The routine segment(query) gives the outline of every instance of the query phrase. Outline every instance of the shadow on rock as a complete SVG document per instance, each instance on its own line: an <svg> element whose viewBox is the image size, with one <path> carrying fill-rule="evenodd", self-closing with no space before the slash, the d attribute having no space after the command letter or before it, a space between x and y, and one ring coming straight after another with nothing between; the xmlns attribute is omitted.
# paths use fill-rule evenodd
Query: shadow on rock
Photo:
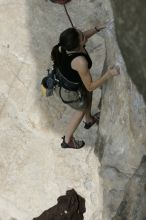
<svg viewBox="0 0 146 220"><path fill-rule="evenodd" d="M139 167L133 176L129 181L126 188L125 192L125 196L118 209L116 215L112 220L124 220L137 219L142 220L146 219L146 211L145 207L146 201L146 156L143 156L143 158Z"/></svg>
<svg viewBox="0 0 146 220"><path fill-rule="evenodd" d="M143 97L145 102L146 102L146 59L145 53L146 49L146 42L145 38L146 34L146 30L145 26L146 20L146 15L145 11L146 5L146 1L144 0L139 1L135 0L124 1L124 3L123 0L112 0L112 4L114 11L115 22L117 35L117 39L123 56L127 67L128 73L131 79L136 86L138 90Z"/></svg>

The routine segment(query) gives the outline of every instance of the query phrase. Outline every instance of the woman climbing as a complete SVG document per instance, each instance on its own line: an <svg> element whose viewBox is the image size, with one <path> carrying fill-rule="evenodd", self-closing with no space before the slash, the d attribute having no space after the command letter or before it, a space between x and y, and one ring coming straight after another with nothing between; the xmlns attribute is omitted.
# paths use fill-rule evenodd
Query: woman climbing
<svg viewBox="0 0 146 220"><path fill-rule="evenodd" d="M85 49L85 45L88 39L103 28L103 26L98 26L94 28L83 32L75 28L69 28L62 32L59 39L59 43L53 47L51 54L52 59L55 67L59 68L64 77L65 77L70 81L74 83L78 83L83 92L84 96L84 103L80 103L80 101L71 103L69 104L72 108L76 110L69 123L67 127L66 135L62 137L63 141L61 144L61 148L71 148L78 149L84 146L85 142L82 140L76 140L73 135L75 131L84 117L85 117L85 124L84 129L88 129L96 123L99 123L99 112L96 117L92 116L91 114L92 96L92 92L97 88L101 87L103 83L104 83L109 79L119 74L118 68L116 67L108 68L104 74L100 78L93 81L91 76L90 69L92 65L92 62L89 55Z"/></svg>

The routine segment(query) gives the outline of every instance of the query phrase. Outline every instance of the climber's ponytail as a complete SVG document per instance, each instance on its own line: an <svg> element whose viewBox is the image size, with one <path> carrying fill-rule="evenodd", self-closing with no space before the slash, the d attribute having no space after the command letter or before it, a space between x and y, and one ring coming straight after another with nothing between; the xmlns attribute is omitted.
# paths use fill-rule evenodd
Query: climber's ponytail
<svg viewBox="0 0 146 220"><path fill-rule="evenodd" d="M55 66L59 66L61 58L61 54L59 50L60 44L59 43L53 47L51 54L51 58Z"/></svg>

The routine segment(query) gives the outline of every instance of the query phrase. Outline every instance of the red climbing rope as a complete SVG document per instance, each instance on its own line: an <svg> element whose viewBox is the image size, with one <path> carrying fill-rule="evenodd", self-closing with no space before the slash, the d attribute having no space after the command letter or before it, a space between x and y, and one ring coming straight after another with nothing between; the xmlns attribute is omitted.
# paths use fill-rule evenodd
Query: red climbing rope
<svg viewBox="0 0 146 220"><path fill-rule="evenodd" d="M65 3L72 1L70 0L50 0L51 2L61 4L67 4Z"/></svg>
<svg viewBox="0 0 146 220"><path fill-rule="evenodd" d="M70 22L72 27L74 27L73 23L69 14L66 7L66 3L70 2L72 0L50 0L51 2L60 4L64 6L64 9L67 16Z"/></svg>
<svg viewBox="0 0 146 220"><path fill-rule="evenodd" d="M72 27L74 27L73 23L70 16L68 12L65 4L64 3L64 8L67 16L70 22Z"/></svg>

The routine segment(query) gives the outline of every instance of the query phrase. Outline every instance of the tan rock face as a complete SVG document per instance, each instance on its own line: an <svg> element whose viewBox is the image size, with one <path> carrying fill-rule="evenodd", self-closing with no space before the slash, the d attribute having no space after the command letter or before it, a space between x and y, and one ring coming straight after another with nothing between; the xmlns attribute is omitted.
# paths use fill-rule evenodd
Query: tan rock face
<svg viewBox="0 0 146 220"><path fill-rule="evenodd" d="M107 46L108 63L111 64L118 63L121 68L121 72L120 76L107 83L103 97L103 102L99 133L97 140L96 152L99 156L102 165L101 174L103 178L104 188L104 197L103 201L104 205L103 219L111 219L116 211L123 197L126 183L138 167L141 161L142 157L146 152L146 117L145 112L146 106L144 102L144 94L139 94L137 87L137 83L133 83L132 75L136 79L136 73L138 84L142 76L143 80L146 72L144 72L145 62L143 68L137 63L138 57L138 51L142 50L141 46L137 52L136 47L136 38L129 39L130 29L125 35L122 28L126 27L132 23L131 19L135 20L134 13L132 17L130 12L132 8L137 8L137 5L132 1L129 5L129 0L126 5L121 1L113 1L113 5L115 5L115 12L118 31L118 39L120 43L122 51L125 56L125 61L129 70L128 74L121 56L116 44L115 32L113 27L105 31L106 46ZM123 15L125 13L126 16L125 27L123 21L119 15ZM145 36L141 40L145 46ZM144 79L140 84L144 87L145 83ZM138 69L141 71L142 75L136 70ZM141 5L140 1L138 5ZM128 37L129 41L126 41ZM135 44L135 47L131 46ZM133 66L129 66L133 63ZM128 216L126 216L129 220ZM142 14L143 16L143 9Z"/></svg>
<svg viewBox="0 0 146 220"><path fill-rule="evenodd" d="M125 60L129 75L132 80L132 81L136 86L139 92L143 97L146 103L146 86L145 88L146 80L146 71L145 52L144 52L146 47L145 34L146 36L145 22L146 18L145 17L145 12L146 2L144 1L134 1L130 0L126 2L125 1L124 5L122 0L117 0L119 1L112 0L112 3L114 11L115 18L116 30L118 42ZM127 15L128 17L128 23L127 20Z"/></svg>
<svg viewBox="0 0 146 220"><path fill-rule="evenodd" d="M39 1L25 0L19 1L15 0L11 1L2 1L0 3L0 63L1 67L0 78L0 153L0 220L7 220L13 219L22 220L31 219L50 207L56 204L58 196L65 194L66 190L73 188L86 199L86 208L85 219L101 219L102 203L102 191L100 187L100 179L98 175L98 170L99 164L98 159L94 154L94 147L96 138L97 128L95 125L89 132L83 129L83 122L75 135L84 139L86 143L86 147L78 151L70 150L63 150L60 146L61 138L64 134L68 120L72 117L73 111L58 100L56 96L46 99L41 97L40 88L40 82L45 73L46 68L51 64L50 53L53 45L57 43L60 32L70 26L62 6L40 0ZM99 2L94 3L87 0L72 2L67 6L75 25L84 30L95 25L97 18L97 7ZM94 65L92 70L94 78L101 72L105 55L105 46L102 38L97 35L92 38L87 47L93 59ZM100 91L94 93L93 112L95 113L99 99Z"/></svg>
<svg viewBox="0 0 146 220"><path fill-rule="evenodd" d="M122 200L126 184L137 168L145 151L146 123L145 111L146 107L144 103L143 98L139 93L127 74L126 67L116 42L112 9L109 0L99 0L95 1L87 0L71 1L67 6L75 26L83 30L93 27L96 23L97 19L104 21L108 21L108 28L100 34L102 36L96 35L87 43L87 48L90 53L93 63L92 74L94 79L99 76L102 70L106 52L107 52L107 60L109 65L119 64L121 70L121 74L108 82L104 87L102 111L99 129L95 126L89 131L83 129L82 123L76 133L76 136L84 139L86 143L86 147L78 151L70 150L63 150L60 146L61 138L64 134L68 120L72 117L73 111L58 100L56 96L51 97L47 99L41 97L40 88L40 82L45 73L46 68L51 65L50 54L52 48L58 41L58 35L70 25L62 6L44 1L24 0L20 1L16 0L7 1L1 0L0 5L0 63L1 67L0 78L0 171L0 220L7 220L13 219L22 220L31 219L50 207L56 204L57 197L65 193L66 190L73 188L86 199L86 207L85 220L110 220L116 213L116 211ZM94 93L92 112L96 112L101 90L96 90ZM98 156L102 166L100 171L103 181L104 193L104 197L102 202L102 183L98 174L99 166ZM96 142L95 155L94 153L95 141Z"/></svg>
<svg viewBox="0 0 146 220"><path fill-rule="evenodd" d="M111 219L113 220L117 220L117 219L121 220L126 218L130 220L134 219L135 217L138 219L145 219L146 215L146 211L145 207L146 201L146 193L145 189L146 179L146 159L145 155L142 159L140 166L138 168L132 177L129 181L126 187L126 188L123 200L120 205L114 218Z"/></svg>

